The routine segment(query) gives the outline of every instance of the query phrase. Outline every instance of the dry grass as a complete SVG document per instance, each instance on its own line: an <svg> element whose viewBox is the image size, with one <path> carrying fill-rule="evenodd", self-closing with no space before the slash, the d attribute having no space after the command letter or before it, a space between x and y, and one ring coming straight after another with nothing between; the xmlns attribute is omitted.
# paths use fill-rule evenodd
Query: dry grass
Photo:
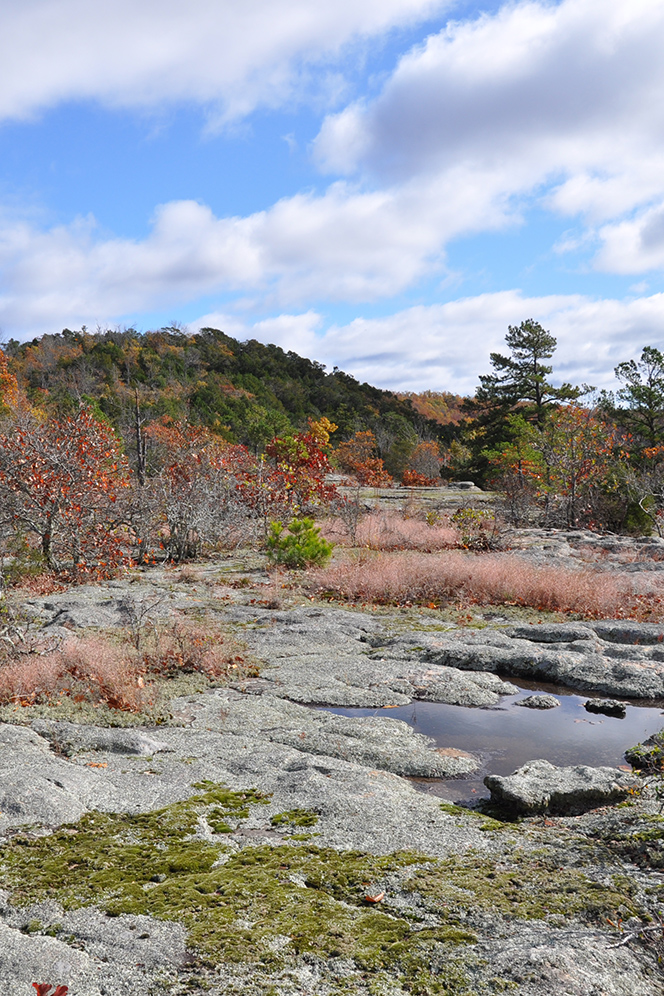
<svg viewBox="0 0 664 996"><path fill-rule="evenodd" d="M168 693L167 682L184 675L199 674L209 683L218 684L257 673L255 665L245 659L243 646L233 638L213 627L180 621L161 631L153 630L144 642L145 648L139 652L132 646L129 633L121 641L100 635L68 640L56 649L44 650L34 643L26 648L22 644L3 650L0 659L0 705L15 704L22 706L61 704L65 699L98 707L102 705L114 710L149 713Z"/></svg>
<svg viewBox="0 0 664 996"><path fill-rule="evenodd" d="M152 646L142 656L140 664L143 673L148 677L172 678L180 674L200 673L213 682L247 675L256 670L244 657L245 647L232 637L216 628L187 621L177 621L167 629L154 631Z"/></svg>
<svg viewBox="0 0 664 996"><path fill-rule="evenodd" d="M354 562L343 562L309 574L314 593L350 601L383 604L423 604L435 607L451 604L508 604L532 607L541 610L573 613L588 617L622 618L644 614L645 606L639 606L637 597L624 580L585 569L571 570L533 565L514 555L488 554L475 555L452 551L444 555L412 553L384 554Z"/></svg>
<svg viewBox="0 0 664 996"><path fill-rule="evenodd" d="M94 705L103 703L116 710L143 711L151 704L149 689L140 680L140 671L129 647L123 647L99 637L69 640L58 649L44 654L36 653L18 654L5 661L0 670L0 704L16 703L22 705L43 704L60 700L65 696L76 702L88 702Z"/></svg>
<svg viewBox="0 0 664 996"><path fill-rule="evenodd" d="M426 521L416 518L406 518L398 514L376 512L364 516L358 521L354 545L371 549L387 551L396 550L416 550L426 552L432 552L452 548L460 544L460 536L457 530L451 526L446 519L430 525ZM348 545L349 541L348 531L341 519L333 518L326 521L320 531L327 539L342 545Z"/></svg>

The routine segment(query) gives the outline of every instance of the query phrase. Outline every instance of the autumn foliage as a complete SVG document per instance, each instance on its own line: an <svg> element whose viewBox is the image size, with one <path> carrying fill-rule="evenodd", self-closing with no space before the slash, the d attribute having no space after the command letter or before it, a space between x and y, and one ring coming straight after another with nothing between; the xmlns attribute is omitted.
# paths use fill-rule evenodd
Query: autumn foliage
<svg viewBox="0 0 664 996"><path fill-rule="evenodd" d="M391 484L392 480L384 467L382 459L377 456L376 449L376 441L373 431L359 431L349 440L340 444L335 453L336 460L340 468L354 477L361 485L376 487L385 487Z"/></svg>
<svg viewBox="0 0 664 996"><path fill-rule="evenodd" d="M66 563L76 571L106 571L121 563L124 557L122 541L117 529L122 521L119 498L129 485L128 467L117 438L110 428L96 419L89 410L82 407L75 416L59 419L48 419L24 410L14 413L0 429L0 500L4 525L37 536L46 566L57 570Z"/></svg>
<svg viewBox="0 0 664 996"><path fill-rule="evenodd" d="M0 349L0 416L9 414L19 403L20 392L16 378L9 370L6 358L3 352Z"/></svg>
<svg viewBox="0 0 664 996"><path fill-rule="evenodd" d="M541 507L549 521L569 526L592 525L597 521L599 499L610 494L618 480L617 469L623 453L615 427L588 408L573 403L555 410L542 426L529 424L517 415L510 418L514 437L491 455L491 463L496 473L497 482L508 494L525 496Z"/></svg>

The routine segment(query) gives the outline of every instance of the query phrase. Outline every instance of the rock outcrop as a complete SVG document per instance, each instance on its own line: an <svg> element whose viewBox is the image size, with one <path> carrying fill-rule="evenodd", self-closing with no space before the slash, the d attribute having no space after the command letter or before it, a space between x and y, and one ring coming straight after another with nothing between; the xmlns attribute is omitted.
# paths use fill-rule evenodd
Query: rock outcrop
<svg viewBox="0 0 664 996"><path fill-rule="evenodd" d="M492 802L508 812L516 814L538 814L547 813L562 814L577 813L623 799L638 781L633 775L615 768L580 765L559 768L542 758L528 763L508 776L488 775L483 781L491 793Z"/></svg>

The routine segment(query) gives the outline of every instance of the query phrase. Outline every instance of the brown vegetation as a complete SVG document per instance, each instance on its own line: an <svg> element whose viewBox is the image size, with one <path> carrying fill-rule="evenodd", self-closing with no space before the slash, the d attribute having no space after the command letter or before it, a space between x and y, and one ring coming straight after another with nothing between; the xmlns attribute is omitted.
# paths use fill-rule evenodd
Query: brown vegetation
<svg viewBox="0 0 664 996"><path fill-rule="evenodd" d="M534 565L515 555L499 554L469 554L458 551L443 554L402 553L382 554L354 561L348 560L310 574L311 590L320 596L329 596L343 600L381 604L424 604L434 607L450 604L504 604L528 606L543 610L573 613L588 617L620 618L642 614L647 611L623 580L582 568L576 570Z"/></svg>
<svg viewBox="0 0 664 996"><path fill-rule="evenodd" d="M79 638L72 637L59 644L48 644L43 637L33 637L20 625L7 626L7 635L0 650L0 705L15 704L23 706L60 704L64 698L96 707L103 705L115 710L138 712L150 711L164 690L163 682L187 674L199 674L215 685L257 673L255 665L246 659L243 645L216 627L179 620L165 628L147 627L141 648L137 649L134 633L125 633L119 639L101 634Z"/></svg>
<svg viewBox="0 0 664 996"><path fill-rule="evenodd" d="M399 514L386 512L374 512L359 518L353 537L349 537L349 531L346 525L337 517L326 520L323 525L321 531L326 538L342 545L352 545L377 550L415 550L431 552L455 547L460 544L460 536L457 530L450 525L446 518L429 524L426 520L415 518L407 518Z"/></svg>

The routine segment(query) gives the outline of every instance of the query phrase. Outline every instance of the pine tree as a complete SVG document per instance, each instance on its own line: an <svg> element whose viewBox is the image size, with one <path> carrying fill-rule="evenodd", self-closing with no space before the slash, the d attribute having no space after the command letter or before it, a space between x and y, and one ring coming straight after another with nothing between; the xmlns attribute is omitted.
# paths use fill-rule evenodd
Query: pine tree
<svg viewBox="0 0 664 996"><path fill-rule="evenodd" d="M558 341L535 320L527 319L518 326L509 326L505 341L510 350L509 357L496 352L489 354L494 373L480 376L480 384L474 398L468 400L464 406L470 420L469 442L473 451L473 467L469 468L482 478L488 471L487 454L512 441L514 431L509 416L517 414L528 423L544 426L549 412L562 402L576 400L583 391L566 382L557 388L548 381L553 367L543 362L553 356Z"/></svg>
<svg viewBox="0 0 664 996"><path fill-rule="evenodd" d="M522 322L520 326L509 326L505 341L511 352L510 356L492 352L489 357L495 373L480 376L480 386L475 394L479 407L494 408L512 411L518 408L521 415L528 420L543 424L548 410L558 403L579 398L580 390L567 383L555 388L547 379L554 369L541 361L552 358L557 344L557 340L536 321L529 319Z"/></svg>
<svg viewBox="0 0 664 996"><path fill-rule="evenodd" d="M652 447L664 442L664 354L654 347L647 346L642 349L640 361L630 360L619 364L615 369L616 378L624 384L617 392L617 399L624 404L613 409L613 414L632 432L643 439L648 446ZM612 407L612 398L606 394L605 401Z"/></svg>

